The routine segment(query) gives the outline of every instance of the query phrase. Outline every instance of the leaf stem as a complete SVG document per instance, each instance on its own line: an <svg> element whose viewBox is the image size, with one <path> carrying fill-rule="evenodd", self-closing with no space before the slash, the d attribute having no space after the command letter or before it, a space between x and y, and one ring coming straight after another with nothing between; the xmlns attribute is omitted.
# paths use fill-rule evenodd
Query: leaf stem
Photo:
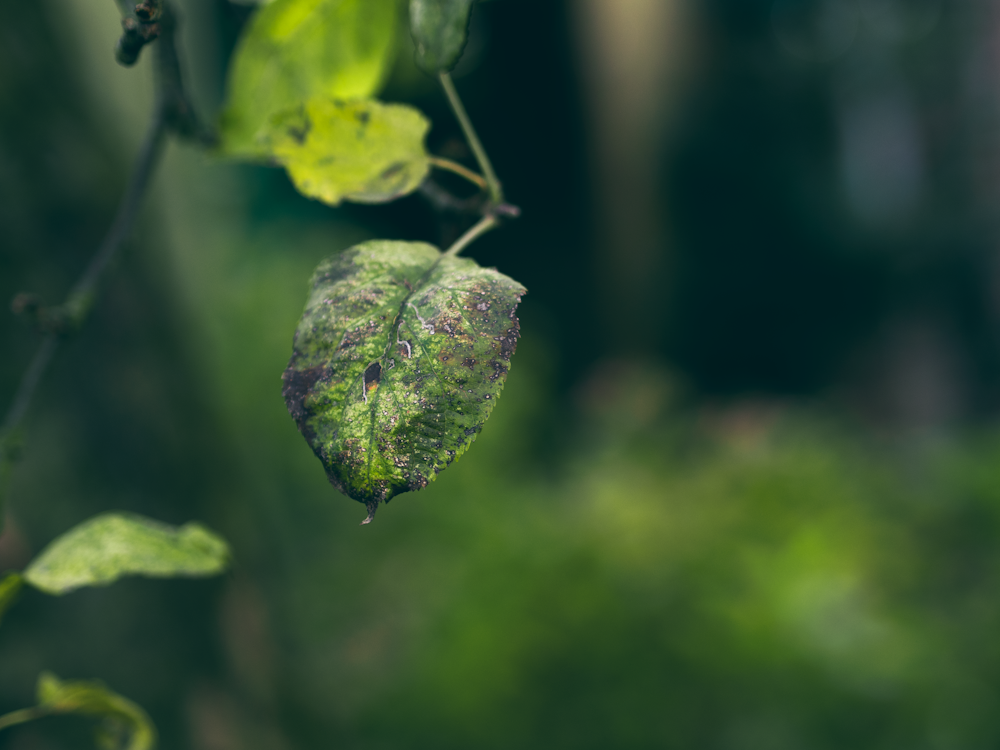
<svg viewBox="0 0 1000 750"><path fill-rule="evenodd" d="M460 164L444 158L432 156L429 159L429 163L433 166L446 171L449 171L462 177L475 184L483 190L487 190L489 186L486 180L480 175L472 171Z"/></svg>
<svg viewBox="0 0 1000 750"><path fill-rule="evenodd" d="M498 226L500 222L494 214L489 214L484 217L464 234L450 247L445 251L444 255L452 257L456 256L466 247L483 234Z"/></svg>
<svg viewBox="0 0 1000 750"><path fill-rule="evenodd" d="M498 204L503 202L503 193L501 185L493 169L487 154L480 141L460 99L448 72L441 72L439 76L450 105L477 160L487 183L490 196L493 202Z"/></svg>
<svg viewBox="0 0 1000 750"><path fill-rule="evenodd" d="M0 716L0 730L44 717L52 713L51 709L40 706L17 710Z"/></svg>

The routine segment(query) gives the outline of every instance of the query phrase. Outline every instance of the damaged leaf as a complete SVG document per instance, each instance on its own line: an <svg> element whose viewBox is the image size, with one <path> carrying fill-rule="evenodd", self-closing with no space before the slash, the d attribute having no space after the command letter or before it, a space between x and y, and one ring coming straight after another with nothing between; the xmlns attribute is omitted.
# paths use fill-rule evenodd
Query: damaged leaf
<svg viewBox="0 0 1000 750"><path fill-rule="evenodd" d="M101 514L75 527L50 543L23 573L26 582L48 594L61 595L81 587L108 585L124 575L142 575L152 577L209 576L222 572L229 563L229 551L226 542L199 524L191 522L180 527L172 527L137 515Z"/></svg>
<svg viewBox="0 0 1000 750"><path fill-rule="evenodd" d="M283 377L285 402L299 429L322 462L332 485L368 507L370 522L380 501L388 502L394 495L423 488L468 448L482 428L502 390L520 331L515 309L526 289L494 269L482 269L473 260L445 255L431 245L416 242L369 241L326 260L315 270L305 311L296 332L293 354Z"/></svg>
<svg viewBox="0 0 1000 750"><path fill-rule="evenodd" d="M396 48L395 38L398 21L397 0L274 0L256 12L243 34L233 57L229 73L226 106L221 123L222 147L227 154L238 156L256 156L261 153L255 136L275 113L321 95L344 99L366 98L375 94L381 86L392 63Z"/></svg>
<svg viewBox="0 0 1000 750"><path fill-rule="evenodd" d="M411 33L415 44L417 64L427 72L433 74L452 70L461 56L466 44L473 0L410 0L410 17Z"/></svg>
<svg viewBox="0 0 1000 750"><path fill-rule="evenodd" d="M258 137L266 152L285 166L296 187L305 195L335 206L343 200L365 203L387 202L417 189L428 172L430 162L423 141L430 124L419 111L404 105L383 104L374 100L345 102L322 97L276 115Z"/></svg>

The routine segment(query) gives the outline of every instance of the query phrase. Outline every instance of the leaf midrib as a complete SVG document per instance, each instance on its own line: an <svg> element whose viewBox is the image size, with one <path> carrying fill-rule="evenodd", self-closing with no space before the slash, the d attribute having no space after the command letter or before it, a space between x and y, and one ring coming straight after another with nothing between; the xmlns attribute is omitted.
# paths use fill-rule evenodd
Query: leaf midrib
<svg viewBox="0 0 1000 750"><path fill-rule="evenodd" d="M422 287L444 259L450 257L435 247L440 255L415 283L410 291L401 302L390 330L381 360L385 361L388 356L393 340L398 338L398 333L406 306ZM371 475L374 452L375 424L377 417L376 405L380 399L379 392L384 389L380 387L376 392L369 405L369 409L371 417L367 467L368 471L367 482L369 488L373 488ZM421 349L428 362L429 369L442 386L448 386L430 363L430 358L419 339L415 330L413 340ZM444 391L452 407L454 400L445 387ZM365 389L364 376L364 371L362 371L362 389ZM382 365L383 373L387 373L386 367ZM396 405L398 410L399 405L397 400Z"/></svg>

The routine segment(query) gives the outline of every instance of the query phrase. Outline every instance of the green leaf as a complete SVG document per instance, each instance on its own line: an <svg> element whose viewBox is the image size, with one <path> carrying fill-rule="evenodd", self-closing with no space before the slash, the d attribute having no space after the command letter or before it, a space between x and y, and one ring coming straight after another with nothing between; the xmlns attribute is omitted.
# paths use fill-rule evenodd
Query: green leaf
<svg viewBox="0 0 1000 750"><path fill-rule="evenodd" d="M468 448L487 419L503 387L520 330L515 311L525 288L493 269L480 268L473 260L445 255L429 244L393 241L369 241L326 260L315 270L305 311L297 329L293 354L283 377L285 401L300 430L323 463L331 484L368 507L370 521L378 504L402 492L422 489Z"/></svg>
<svg viewBox="0 0 1000 750"><path fill-rule="evenodd" d="M62 681L52 673L44 672L39 676L37 691L38 706L13 712L0 716L0 729L56 714L76 714L99 717L103 720L96 734L96 745L102 750L150 750L156 744L156 730L149 717L141 707L111 690L98 681Z"/></svg>
<svg viewBox="0 0 1000 750"><path fill-rule="evenodd" d="M229 550L224 540L195 522L176 528L136 515L103 514L84 522L53 541L28 567L24 574L25 581L48 594L61 595L84 586L108 585L124 575L143 575L153 577L206 576L219 574L228 564Z"/></svg>
<svg viewBox="0 0 1000 750"><path fill-rule="evenodd" d="M16 599L23 585L23 578L20 573L12 572L5 576L0 582L0 622L6 611Z"/></svg>
<svg viewBox="0 0 1000 750"><path fill-rule="evenodd" d="M376 203L390 201L419 187L429 168L429 158L423 142L430 123L419 111L404 105L387 105L372 100L344 102L322 97L276 115L259 135L259 141L274 159L285 166L296 187L304 194L333 205L343 200L366 203Z"/></svg>
<svg viewBox="0 0 1000 750"><path fill-rule="evenodd" d="M461 56L466 44L473 0L410 0L410 18L411 32L416 48L416 58L419 66L431 74L452 70Z"/></svg>
<svg viewBox="0 0 1000 750"><path fill-rule="evenodd" d="M261 154L255 136L273 114L321 95L344 99L367 98L377 93L385 78L394 55L398 12L398 0L275 0L260 9L249 23L234 54L229 74L227 104L221 122L222 150L230 155L252 156Z"/></svg>

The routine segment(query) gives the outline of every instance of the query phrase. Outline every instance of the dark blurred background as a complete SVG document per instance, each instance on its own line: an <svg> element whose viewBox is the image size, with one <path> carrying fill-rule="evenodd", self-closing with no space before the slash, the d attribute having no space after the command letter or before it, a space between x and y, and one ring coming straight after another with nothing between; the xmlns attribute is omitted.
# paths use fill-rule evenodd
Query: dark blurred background
<svg viewBox="0 0 1000 750"><path fill-rule="evenodd" d="M456 84L521 218L466 251L525 284L521 340L504 396L474 449L424 492L400 497L362 529L363 507L335 493L283 407L279 385L311 270L322 259L370 236L449 243L465 226L415 194L387 207L328 207L298 196L281 170L233 165L181 144L170 146L141 219L84 332L61 350L30 414L0 548L0 569L19 568L60 532L104 509L130 510L174 523L200 518L232 542L236 565L222 580L128 581L55 599L27 591L0 626L0 712L31 705L38 671L103 680L150 711L166 748L289 750L293 748L887 748L967 750L1000 745L1000 263L1000 7L982 0L496 0L478 5ZM59 302L107 230L151 108L150 60L126 71L113 61L120 20L111 0L0 2L0 300L25 290ZM253 7L220 0L186 0L181 41L186 74L202 113L214 118L223 96L227 59ZM416 71L406 33L382 98L415 104L432 118L431 150L473 164L435 83ZM0 733L0 749L37 750L89 747L91 724L70 716ZM0 315L0 408L6 408L38 337L13 315Z"/></svg>

